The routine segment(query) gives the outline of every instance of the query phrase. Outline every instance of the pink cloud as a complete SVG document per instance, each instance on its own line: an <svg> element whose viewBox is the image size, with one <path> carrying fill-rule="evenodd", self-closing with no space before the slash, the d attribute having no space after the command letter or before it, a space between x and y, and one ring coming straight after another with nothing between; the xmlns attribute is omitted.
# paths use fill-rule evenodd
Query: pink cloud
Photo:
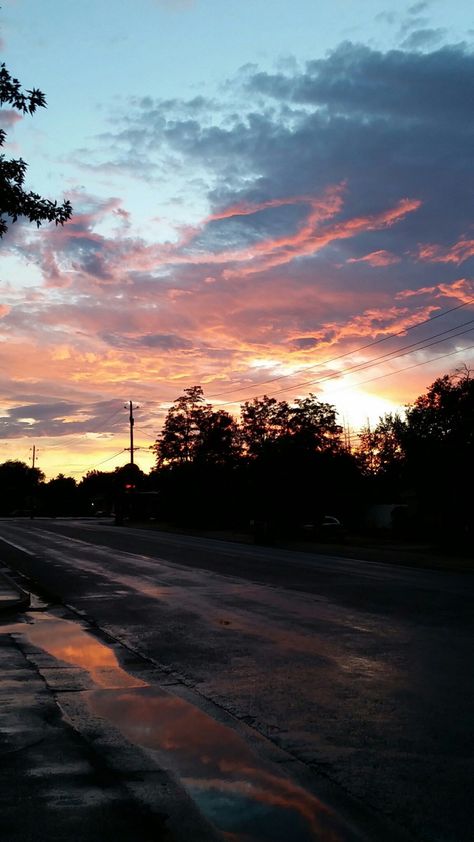
<svg viewBox="0 0 474 842"><path fill-rule="evenodd" d="M396 206L378 214L357 217L325 226L319 226L322 217L318 207L312 208L303 226L295 233L286 237L263 242L239 258L249 263L244 269L227 272L226 277L238 274L252 274L285 264L298 257L316 254L326 246L343 239L347 239L365 232L387 228L402 220L406 215L418 209L422 203L415 199L402 199ZM327 205L327 217L334 216L343 203L338 192L331 196L333 204Z"/></svg>
<svg viewBox="0 0 474 842"><path fill-rule="evenodd" d="M395 297L398 299L403 299L423 295L431 295L435 294L435 297L443 297L454 298L464 303L469 303L473 301L474 297L474 282L470 279L462 278L449 283L441 283L436 285L423 287L416 290L409 289L398 292Z"/></svg>
<svg viewBox="0 0 474 842"><path fill-rule="evenodd" d="M199 227L187 228L183 230L179 244L154 249L148 248L139 252L140 268L185 264L206 265L245 264L235 268L225 268L223 277L228 278L258 273L288 263L299 257L315 254L328 245L342 239L347 239L365 232L384 229L392 226L403 219L406 215L419 209L421 202L416 199L403 199L393 207L377 214L363 216L324 225L343 208L343 185L338 185L329 189L320 197L300 196L254 204L237 205L205 218ZM280 207L305 203L309 208L306 218L296 231L277 238L268 238L241 248L216 252L183 254L183 248L190 245L197 234L204 230L208 223L243 215L251 215L271 207Z"/></svg>
<svg viewBox="0 0 474 842"><path fill-rule="evenodd" d="M346 262L350 264L364 262L368 264L372 267L383 267L395 264L400 262L400 258L392 253L385 250L379 250L370 253L358 258L349 258Z"/></svg>
<svg viewBox="0 0 474 842"><path fill-rule="evenodd" d="M474 239L463 238L450 247L446 248L432 244L428 244L420 246L417 256L418 260L430 262L449 263L453 263L459 265L474 255Z"/></svg>
<svg viewBox="0 0 474 842"><path fill-rule="evenodd" d="M344 183L328 189L321 197L303 195L252 204L238 204L206 217L199 226L190 226L181 230L181 237L177 243L147 244L136 238L124 238L120 235L108 238L94 231L95 225L109 214L126 215L118 199L111 199L85 213L76 213L75 217L61 229L49 229L42 240L40 260L44 271L46 284L56 287L69 285L71 281L71 270L96 286L123 283L129 272L147 272L179 266L215 266L221 268L222 277L228 280L235 277L241 278L289 263L299 257L313 255L332 243L353 237L365 232L390 228L420 207L421 203L418 199L403 199L394 206L379 213L351 218L341 221L332 221L343 208ZM275 207L291 206L297 204L309 207L304 220L296 230L275 238L268 237L258 242L237 248L218 251L193 252L193 244L210 223L244 215L248 216Z"/></svg>
<svg viewBox="0 0 474 842"><path fill-rule="evenodd" d="M18 122L22 120L22 115L16 111L8 109L2 109L0 112L0 127L5 129L6 128L10 128Z"/></svg>

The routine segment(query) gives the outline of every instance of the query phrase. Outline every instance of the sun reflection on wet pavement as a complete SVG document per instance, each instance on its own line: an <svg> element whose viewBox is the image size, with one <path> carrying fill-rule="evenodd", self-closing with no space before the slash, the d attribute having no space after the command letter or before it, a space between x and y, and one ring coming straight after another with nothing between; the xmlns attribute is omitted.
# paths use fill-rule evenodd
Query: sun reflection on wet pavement
<svg viewBox="0 0 474 842"><path fill-rule="evenodd" d="M228 842L316 842L347 842L360 838L314 795L280 772L277 766L261 760L256 751L232 728L216 720L189 702L159 687L149 685L126 672L120 665L113 649L88 632L78 623L45 614L31 615L28 622L1 626L0 632L25 636L29 642L60 661L87 671L97 689L81 692L91 711L109 722L130 742L156 753L160 765L179 778L206 817L218 828Z"/></svg>

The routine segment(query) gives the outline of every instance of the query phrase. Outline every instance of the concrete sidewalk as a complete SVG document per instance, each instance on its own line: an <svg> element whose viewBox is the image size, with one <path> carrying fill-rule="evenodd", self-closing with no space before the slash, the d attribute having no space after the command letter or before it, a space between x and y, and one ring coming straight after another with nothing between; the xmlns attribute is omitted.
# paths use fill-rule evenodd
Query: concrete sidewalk
<svg viewBox="0 0 474 842"><path fill-rule="evenodd" d="M0 567L0 617L3 612L21 611L27 609L30 605L30 594L21 588L11 577L7 569Z"/></svg>

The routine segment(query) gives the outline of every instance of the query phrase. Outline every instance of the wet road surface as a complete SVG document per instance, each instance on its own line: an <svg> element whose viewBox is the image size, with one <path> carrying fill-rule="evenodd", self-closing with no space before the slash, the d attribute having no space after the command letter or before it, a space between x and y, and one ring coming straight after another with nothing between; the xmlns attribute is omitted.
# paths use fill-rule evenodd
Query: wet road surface
<svg viewBox="0 0 474 842"><path fill-rule="evenodd" d="M468 793L473 770L469 723L472 709L472 580L470 576L442 574L360 562L294 554L279 551L113 527L94 522L38 521L33 524L1 521L0 533L9 543L1 547L15 565L131 649L152 659L204 703L210 702L273 742L292 761L300 761L314 776L315 785L330 781L343 800L348 794L416 839L463 841L472 838ZM147 734L156 718L165 723L172 707L165 697L142 687L120 690L108 688L95 690L95 704L125 732L128 721L145 721ZM196 771L185 770L178 773L194 781L195 791L209 793ZM161 735L151 737L155 750L173 742L165 724ZM186 729L187 712L178 705L170 715ZM210 763L232 767L231 759L222 757ZM197 756L203 755L205 741L196 745ZM206 732L203 722L188 733ZM230 737L217 740L232 745ZM259 780L248 779L256 789Z"/></svg>
<svg viewBox="0 0 474 842"><path fill-rule="evenodd" d="M30 610L22 622L0 624L0 634L12 635L21 647L23 639L37 652L44 652L66 667L58 676L56 667L47 666L41 656L36 656L41 672L47 683L54 673L53 683L61 704L67 713L71 690L81 691L81 703L86 704L92 715L105 720L124 735L131 743L157 753L159 768L167 769L181 781L202 812L225 837L236 842L288 842L313 842L327 840L335 842L356 842L360 837L351 831L315 796L293 782L276 763L264 762L235 730L209 716L194 705L163 688L132 675L121 667L114 650L84 628L82 623L71 621L53 612L39 613ZM86 672L89 681L78 678L75 669Z"/></svg>

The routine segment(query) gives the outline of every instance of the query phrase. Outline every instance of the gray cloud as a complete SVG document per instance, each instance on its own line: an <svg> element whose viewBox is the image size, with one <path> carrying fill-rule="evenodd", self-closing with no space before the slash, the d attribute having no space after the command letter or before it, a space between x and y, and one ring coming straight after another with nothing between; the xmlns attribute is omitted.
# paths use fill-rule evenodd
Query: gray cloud
<svg viewBox="0 0 474 842"><path fill-rule="evenodd" d="M121 409L121 403L117 400L98 401L92 404L79 403L70 401L57 401L52 397L49 402L24 403L9 409L7 414L0 418L0 435L5 439L27 436L41 437L48 436L54 437L72 434L98 432L104 433L123 428L124 421L117 409Z"/></svg>
<svg viewBox="0 0 474 842"><path fill-rule="evenodd" d="M430 48L442 41L447 31L441 28L434 29L428 28L416 29L409 34L401 44L401 47L406 50L417 50Z"/></svg>
<svg viewBox="0 0 474 842"><path fill-rule="evenodd" d="M184 350L193 347L193 344L182 337L174 334L147 334L130 337L118 334L104 333L101 338L108 344L117 348L155 348L163 351Z"/></svg>
<svg viewBox="0 0 474 842"><path fill-rule="evenodd" d="M426 0L422 0L422 2L418 2L408 8L408 14L413 15L418 15L422 12L426 11L430 7L431 3Z"/></svg>
<svg viewBox="0 0 474 842"><path fill-rule="evenodd" d="M444 47L432 53L421 55L400 50L392 50L387 53L382 53L365 46L347 42L342 44L325 59L309 62L304 72L296 75L257 73L247 82L249 91L299 103L321 107L327 110L328 115L361 116L372 121L382 118L407 120L411 125L428 120L458 119L465 125L471 125L471 108L474 92L474 56L461 47Z"/></svg>

